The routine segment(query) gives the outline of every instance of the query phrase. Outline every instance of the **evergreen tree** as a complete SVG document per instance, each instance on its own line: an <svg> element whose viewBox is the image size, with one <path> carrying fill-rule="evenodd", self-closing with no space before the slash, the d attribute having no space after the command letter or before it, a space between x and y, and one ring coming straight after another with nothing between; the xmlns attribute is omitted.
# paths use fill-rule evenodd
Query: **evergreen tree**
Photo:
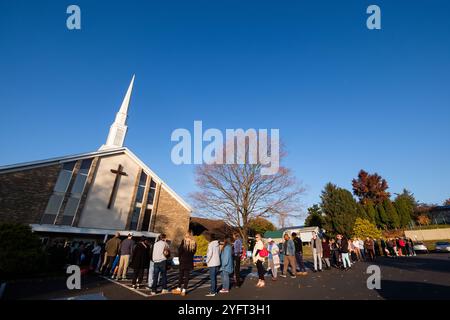
<svg viewBox="0 0 450 320"><path fill-rule="evenodd" d="M400 220L397 212L395 207L391 201L390 199L385 199L383 202L383 206L385 210L388 221L388 227L392 229L395 229L400 227Z"/></svg>
<svg viewBox="0 0 450 320"><path fill-rule="evenodd" d="M357 203L357 217L359 218L368 220L367 212L366 211L363 205L359 203Z"/></svg>
<svg viewBox="0 0 450 320"><path fill-rule="evenodd" d="M388 225L389 221L384 208L382 204L380 204L376 206L377 212L377 226L380 228L386 229Z"/></svg>
<svg viewBox="0 0 450 320"><path fill-rule="evenodd" d="M376 223L374 224L378 225L377 220L380 220L378 219L377 218L377 212L372 202L370 200L365 207L366 214L368 219L371 223Z"/></svg>
<svg viewBox="0 0 450 320"><path fill-rule="evenodd" d="M320 228L322 228L324 224L324 217L323 217L321 209L319 205L316 204L309 208L308 209L308 213L309 213L306 219L305 220L305 226L317 226Z"/></svg>
<svg viewBox="0 0 450 320"><path fill-rule="evenodd" d="M325 220L325 229L332 234L336 234L339 233L347 236L347 237L351 236L353 230L353 226L358 213L357 203L355 199L353 198L352 193L331 183L328 183L322 192L321 199L321 207Z"/></svg>
<svg viewBox="0 0 450 320"><path fill-rule="evenodd" d="M398 213L400 221L400 227L407 227L411 221L414 214L414 211L417 204L415 199L412 193L405 189L404 189L402 194L400 194L395 198L394 203Z"/></svg>

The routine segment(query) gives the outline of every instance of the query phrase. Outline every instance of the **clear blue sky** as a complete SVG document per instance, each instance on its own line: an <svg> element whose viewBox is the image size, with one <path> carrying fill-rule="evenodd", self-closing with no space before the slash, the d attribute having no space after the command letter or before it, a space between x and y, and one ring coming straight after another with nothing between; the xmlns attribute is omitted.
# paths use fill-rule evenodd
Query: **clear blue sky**
<svg viewBox="0 0 450 320"><path fill-rule="evenodd" d="M183 197L194 191L193 166L174 166L170 159L171 148L170 133L177 128L192 129L194 120L202 120L206 128L278 128L289 153L286 163L308 189L304 199L305 207L317 202L324 184L330 181L348 189L360 169L377 172L387 179L392 193L408 188L423 202L440 203L450 196L450 36L450 1L315 0L305 1L220 0L160 1L12 1L0 0L0 106L2 113L0 132L0 165L96 150L104 142L132 75L136 74L126 145L131 149ZM366 7L377 3L382 9L382 31L369 31L366 27ZM69 31L66 27L66 7L71 4L80 5L82 15L82 31Z"/></svg>

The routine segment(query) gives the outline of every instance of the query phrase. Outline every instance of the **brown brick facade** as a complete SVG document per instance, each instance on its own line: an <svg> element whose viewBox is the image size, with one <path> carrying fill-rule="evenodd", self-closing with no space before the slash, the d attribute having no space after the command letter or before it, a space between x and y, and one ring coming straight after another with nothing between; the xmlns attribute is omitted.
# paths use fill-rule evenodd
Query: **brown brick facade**
<svg viewBox="0 0 450 320"><path fill-rule="evenodd" d="M38 223L39 223L42 216L46 208L48 202L61 169L61 164L46 166L19 171L6 173L0 173L0 222Z"/></svg>
<svg viewBox="0 0 450 320"><path fill-rule="evenodd" d="M155 218L154 232L161 233L165 233L175 246L179 244L188 230L190 217L190 212L183 206L162 187L160 193L157 211Z"/></svg>

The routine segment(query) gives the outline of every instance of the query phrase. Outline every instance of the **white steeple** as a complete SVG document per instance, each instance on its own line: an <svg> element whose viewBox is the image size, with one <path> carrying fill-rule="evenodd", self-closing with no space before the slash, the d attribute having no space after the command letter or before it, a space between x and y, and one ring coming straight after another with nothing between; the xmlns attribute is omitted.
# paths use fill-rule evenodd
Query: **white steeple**
<svg viewBox="0 0 450 320"><path fill-rule="evenodd" d="M106 143L99 149L101 150L113 148L123 147L124 142L127 131L127 124L128 110L132 92L135 76L134 74L129 86L123 101L119 111L116 115L115 122L111 125L108 137Z"/></svg>

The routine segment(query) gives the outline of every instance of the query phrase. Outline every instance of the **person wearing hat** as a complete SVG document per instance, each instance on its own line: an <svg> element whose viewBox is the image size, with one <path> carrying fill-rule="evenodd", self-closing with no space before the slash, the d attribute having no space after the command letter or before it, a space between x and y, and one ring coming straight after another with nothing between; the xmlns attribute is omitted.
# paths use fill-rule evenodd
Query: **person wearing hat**
<svg viewBox="0 0 450 320"><path fill-rule="evenodd" d="M133 234L129 233L127 237L128 238L123 241L122 241L120 249L120 258L118 272L117 274L118 280L125 280L127 275L128 267L131 255L135 244L133 240L132 241Z"/></svg>
<svg viewBox="0 0 450 320"><path fill-rule="evenodd" d="M144 270L147 268L150 262L149 240L146 237L142 236L141 240L135 247L133 251L132 258L130 265L134 270L132 282L132 288L139 289L143 279Z"/></svg>
<svg viewBox="0 0 450 320"><path fill-rule="evenodd" d="M273 239L269 238L268 241L268 247L267 249L269 253L268 258L268 266L272 273L272 280L275 281L277 280L277 271L280 267L279 248L277 244L276 245Z"/></svg>

